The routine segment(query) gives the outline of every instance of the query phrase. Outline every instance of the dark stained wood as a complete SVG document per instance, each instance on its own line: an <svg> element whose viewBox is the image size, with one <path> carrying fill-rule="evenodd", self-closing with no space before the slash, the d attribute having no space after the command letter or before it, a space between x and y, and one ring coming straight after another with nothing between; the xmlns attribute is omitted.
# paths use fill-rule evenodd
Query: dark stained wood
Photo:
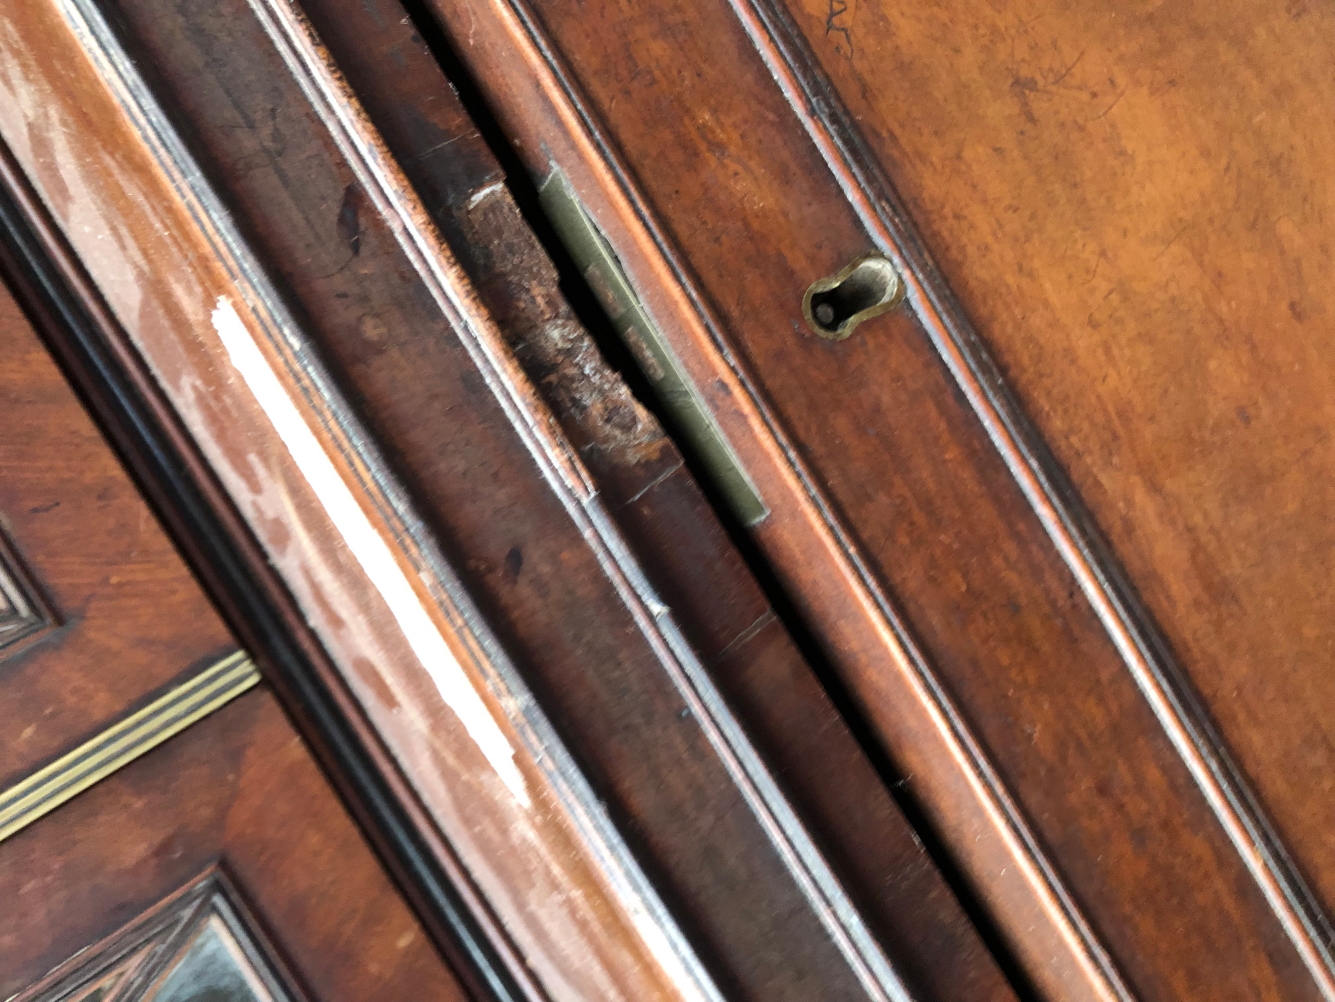
<svg viewBox="0 0 1335 1002"><path fill-rule="evenodd" d="M820 989L832 997L859 994L738 792L578 532L536 476L530 459L454 337L411 279L381 221L366 207L300 106L296 91L245 17L230 8L132 6L121 10L128 36L146 48L164 91L191 129L231 204L320 337L346 386L447 544L450 556L636 844L728 992L755 998L786 998ZM605 503L627 532L703 658L713 660L766 621L765 603L657 425L608 369L555 290L555 275L499 182L501 174L396 5L316 4L306 11L458 253L517 355L599 482ZM768 700L738 684L745 722L769 738L764 749L783 759L843 762L841 785L793 772L822 841L839 857L856 899L871 901L874 926L924 997L1009 997L1010 993L876 777L834 715L786 636L771 626L754 665L733 652L732 671L789 688L789 714L811 714L801 734L786 734Z"/></svg>
<svg viewBox="0 0 1335 1002"><path fill-rule="evenodd" d="M462 1001L467 998L388 879L270 694L262 690L243 696L0 845L0 957L0 990L7 998L87 946L112 933L217 862L233 878L264 931L307 992L319 1002L357 1002L369 998Z"/></svg>
<svg viewBox="0 0 1335 1002"><path fill-rule="evenodd" d="M55 625L0 652L0 790L75 746L170 683L233 651L236 645L7 290L0 285L0 532L12 543L13 556L51 610Z"/></svg>
<svg viewBox="0 0 1335 1002"><path fill-rule="evenodd" d="M485 9L439 0L433 6L535 175L546 176L553 160L570 173L760 486L773 515L755 531L921 798L1049 997L1109 997L1123 977L1130 992L1144 999L1213 999L1245 985L1250 998L1316 998L1323 971L1303 965L1304 932L1287 930L1248 868L1257 852L1238 852L1047 532L911 310L869 321L848 342L826 343L804 329L799 306L805 287L876 245L806 132L804 101L784 95L737 11L609 2L582 6L512 2ZM1015 201L992 187L986 200L949 184L955 162L943 156L918 174L920 192L937 185L936 219L951 219L952 261L966 271L976 246ZM1038 288L1054 271L1028 268L1029 230L990 245L999 276L1020 276ZM974 764L939 736L941 707L958 710L986 760ZM886 106L912 99L873 47L863 66L877 73ZM827 5L814 5L806 28L834 65L838 26L826 30ZM885 642L893 624L867 600L880 588L908 620L909 638ZM924 691L902 649L916 639L945 695ZM905 160L904 135L885 127L876 140L888 163ZM913 115L924 136L953 114L940 103ZM853 557L870 564L869 580L822 535L842 530ZM1047 857L1057 881L1022 876L1027 861ZM1038 195L1015 219L1058 218ZM1009 318L1025 314L1023 299L999 297L990 304ZM1004 804L1008 793L1019 809L1003 822L976 803ZM786 464L814 478L806 494L784 479ZM925 65L921 36L903 35L896 42ZM933 32L963 25L922 15ZM1033 842L997 849L1026 829ZM1053 237L1043 250L1059 257L1067 244ZM938 82L938 102L958 92ZM1013 115L995 128L1024 128ZM1050 143L1077 144L1068 132ZM990 49L1002 67L1007 49Z"/></svg>

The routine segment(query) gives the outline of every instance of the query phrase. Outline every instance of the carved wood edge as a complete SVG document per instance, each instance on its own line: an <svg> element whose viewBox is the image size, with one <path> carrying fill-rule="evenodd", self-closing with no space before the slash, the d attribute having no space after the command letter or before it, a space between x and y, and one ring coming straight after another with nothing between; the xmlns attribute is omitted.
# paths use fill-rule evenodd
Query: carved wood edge
<svg viewBox="0 0 1335 1002"><path fill-rule="evenodd" d="M656 595L604 505L592 477L480 305L468 299L454 320L468 349L572 520L577 526L702 730L747 804L761 824L798 885L871 999L907 1000L906 988L748 739L714 683ZM331 85L326 81L326 92L306 91L355 169L359 169L359 182L372 199L385 198L377 207L384 218L400 220L400 243L430 287L435 281L449 294L436 271L448 257L410 187L348 95L338 100L320 102ZM315 50L319 43L290 6L268 0L251 0L251 8L290 19L281 26L293 48L283 52L299 81L332 70Z"/></svg>
<svg viewBox="0 0 1335 1002"><path fill-rule="evenodd" d="M886 683L889 700L911 694L918 719L896 719L897 753L925 781L929 811L960 829L989 828L997 838L962 847L966 867L988 898L1007 903L1001 920L1040 983L1100 999L1132 999L1132 994L913 638L769 407L745 365L734 355L704 294L525 0L494 0L483 9L493 32L506 36L530 73L524 85L561 129L544 128L499 107L515 133L540 131L554 168L559 166L598 223L683 364L705 396L768 506L805 530L807 548L770 537L780 563L822 553L830 571L857 599L866 623L847 625L847 609L828 609L840 637L881 647L882 659L899 677ZM1152 619L1068 481L1015 399L923 245L892 186L792 24L770 0L728 0L765 65L877 247L893 260L908 284L908 301L1066 566L1071 570L1142 694L1326 999L1335 999L1335 931L1295 866ZM447 24L458 11L437 0L434 8ZM462 53L483 68L487 57ZM470 39L489 30L473 25ZM885 716L870 703L872 717Z"/></svg>
<svg viewBox="0 0 1335 1002"><path fill-rule="evenodd" d="M726 703L721 693L657 596L603 501L595 482L549 408L525 374L434 229L429 216L348 90L339 87L336 71L295 6L283 0L247 0L272 34L292 72L336 139L377 211L393 224L401 246L439 302L556 495L588 545L737 788L869 998L889 1002L908 1002L908 990ZM557 742L545 721L546 743Z"/></svg>

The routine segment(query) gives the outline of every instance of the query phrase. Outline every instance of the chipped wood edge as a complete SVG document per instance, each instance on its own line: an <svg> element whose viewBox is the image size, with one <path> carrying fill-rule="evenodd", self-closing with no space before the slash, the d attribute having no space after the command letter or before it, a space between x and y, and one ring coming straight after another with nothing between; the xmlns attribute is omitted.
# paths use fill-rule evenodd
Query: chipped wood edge
<svg viewBox="0 0 1335 1002"><path fill-rule="evenodd" d="M667 674L702 727L703 732L799 888L870 999L880 1002L910 1002L908 989L736 719L715 684L657 596L601 500L594 481L575 450L560 432L558 423L506 346L503 338L477 301L458 296L443 272L454 263L425 210L321 48L312 30L289 0L247 0L261 16L292 71L357 174L358 181L384 219L389 220L400 245L459 332L474 361L568 513L578 527Z"/></svg>
<svg viewBox="0 0 1335 1002"><path fill-rule="evenodd" d="M895 752L925 784L938 784L927 806L957 830L988 833L958 846L965 868L982 886L985 898L1005 906L1004 921L1033 978L1054 996L1098 1002L1132 1002L1134 997L1061 878L1022 811L890 599L741 360L730 348L722 325L684 260L525 0L494 0L459 15L469 26L484 13L511 42L562 133L544 132L546 154L565 171L573 188L618 253L647 310L653 314L727 433L733 446L778 521L791 519L806 540L785 555L808 566L813 558L828 566L827 581L847 597L830 617L839 622L839 643L884 663L884 698L895 707ZM440 17L448 23L453 10L442 0L433 0Z"/></svg>

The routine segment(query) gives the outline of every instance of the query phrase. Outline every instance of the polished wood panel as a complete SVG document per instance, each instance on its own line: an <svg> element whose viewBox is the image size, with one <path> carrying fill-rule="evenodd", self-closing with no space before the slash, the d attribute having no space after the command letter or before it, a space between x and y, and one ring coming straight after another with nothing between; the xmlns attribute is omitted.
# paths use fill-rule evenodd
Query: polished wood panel
<svg viewBox="0 0 1335 1002"><path fill-rule="evenodd" d="M1127 648L1088 570L1070 558L1052 507L979 406L993 390L964 364L940 311L950 294L909 272L912 311L867 322L847 343L831 344L805 331L799 308L804 289L878 244L915 268L925 259L885 198L850 168L837 170L822 118L830 93L801 87L786 51L749 4L697 11L686 21L665 5L602 4L579 9L514 0L475 7L440 0L433 4L537 177L545 177L553 160L570 175L750 470L774 516L755 531L823 637L934 819L972 874L1040 986L1053 997L1212 998L1240 983L1258 997L1319 997L1327 981L1319 939L1311 936L1292 876L1266 859L1267 846L1249 841L1228 795L1243 788L1218 781Z"/></svg>
<svg viewBox="0 0 1335 1002"><path fill-rule="evenodd" d="M12 557L0 542L0 561L12 560L14 584L44 629L24 633L0 649L0 791L95 734L124 713L232 651L236 645L7 289L0 285L0 477L0 529L12 545Z"/></svg>
<svg viewBox="0 0 1335 1002"><path fill-rule="evenodd" d="M1128 9L1120 5L1012 5L1003 13L986 4L849 12L846 36L827 33L825 3L790 5L824 69L905 200L957 294L1121 560L1221 735L1327 912L1335 903L1335 845L1329 837L1335 691L1326 667L1334 641L1329 564L1335 541L1331 519L1332 368L1323 321L1335 298L1329 279L1334 149L1325 124L1335 106L1330 12L1304 3L1258 9L1242 4L1192 4ZM1319 916L1314 938L1329 939L1329 925ZM1207 729L1202 755L1216 754ZM1263 843L1265 831L1240 836Z"/></svg>
<svg viewBox="0 0 1335 1002"><path fill-rule="evenodd" d="M109 935L220 862L302 989L321 1002L374 998L461 1001L467 997L375 860L271 695L259 690L241 698L0 845L0 957L0 992L7 997L27 987L72 955Z"/></svg>

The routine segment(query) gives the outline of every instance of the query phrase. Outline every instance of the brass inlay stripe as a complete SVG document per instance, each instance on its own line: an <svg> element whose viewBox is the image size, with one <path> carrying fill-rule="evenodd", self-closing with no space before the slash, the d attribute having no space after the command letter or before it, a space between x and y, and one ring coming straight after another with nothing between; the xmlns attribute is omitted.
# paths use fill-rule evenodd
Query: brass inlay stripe
<svg viewBox="0 0 1335 1002"><path fill-rule="evenodd" d="M0 842L10 836L254 686L261 679L257 669L244 651L239 651L215 663L134 713L119 721L75 749L0 794Z"/></svg>
<svg viewBox="0 0 1335 1002"><path fill-rule="evenodd" d="M608 317L666 408L670 411L722 495L746 527L757 524L770 514L755 486L711 412L665 338L644 309L616 255L583 206L564 173L555 168L539 189L539 201L562 243L590 285Z"/></svg>

